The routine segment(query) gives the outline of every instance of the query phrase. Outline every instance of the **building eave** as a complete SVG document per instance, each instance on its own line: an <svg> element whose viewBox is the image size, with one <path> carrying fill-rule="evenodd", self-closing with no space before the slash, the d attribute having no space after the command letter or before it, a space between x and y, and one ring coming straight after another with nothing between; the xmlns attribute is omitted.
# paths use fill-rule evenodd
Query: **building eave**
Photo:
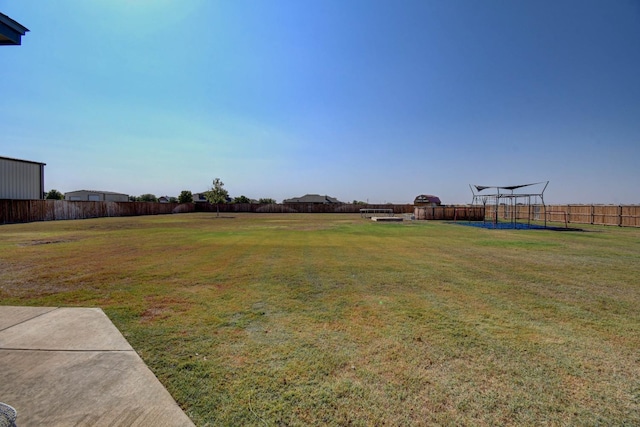
<svg viewBox="0 0 640 427"><path fill-rule="evenodd" d="M15 161L27 163L42 165L46 165L46 163L21 159L14 158L2 156L0 156L0 159L5 160Z"/></svg>
<svg viewBox="0 0 640 427"><path fill-rule="evenodd" d="M16 21L5 15L0 12L0 45L21 45L21 37L25 35L29 30L25 27Z"/></svg>

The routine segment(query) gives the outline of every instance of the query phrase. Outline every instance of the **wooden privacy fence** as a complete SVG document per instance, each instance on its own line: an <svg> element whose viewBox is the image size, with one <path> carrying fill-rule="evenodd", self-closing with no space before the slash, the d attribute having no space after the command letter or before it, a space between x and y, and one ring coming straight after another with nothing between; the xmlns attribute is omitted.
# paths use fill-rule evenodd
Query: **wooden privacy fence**
<svg viewBox="0 0 640 427"><path fill-rule="evenodd" d="M285 213L358 213L363 205L347 204L245 204L238 203L214 205L207 203L188 204L141 202L123 202L47 200L12 200L0 199L0 224L21 223L40 221L81 219L91 218L150 215L192 212L216 212L217 208L221 212ZM409 213L413 212L413 205L364 205L367 207L392 209L397 214Z"/></svg>
<svg viewBox="0 0 640 427"><path fill-rule="evenodd" d="M413 212L413 205L409 204L403 205L392 205L388 204L382 205L333 204L313 204L301 203L279 204L252 204L233 203L229 204L218 204L219 212L243 212L266 213L360 213L360 209L364 208L379 209L392 209L394 214L407 214ZM216 206L208 203L196 203L196 211L209 212L216 212Z"/></svg>
<svg viewBox="0 0 640 427"><path fill-rule="evenodd" d="M414 206L414 215L416 220L447 220L454 221L458 220L475 221L482 221L485 217L485 208L482 206Z"/></svg>
<svg viewBox="0 0 640 427"><path fill-rule="evenodd" d="M514 217L519 221L524 220L540 221L555 222L582 224L607 225L626 227L640 227L640 205L549 205L545 206L539 205L528 206L524 205L498 205L496 213L496 206L487 204L485 220L507 220Z"/></svg>
<svg viewBox="0 0 640 427"><path fill-rule="evenodd" d="M413 213L418 220L462 220L479 221L508 220L514 217L519 221L540 221L582 224L611 225L626 227L640 227L640 205L518 205L514 206L506 205L494 205L480 206L416 206L409 204L404 205L310 204L219 204L219 212L292 213L360 213L361 208L376 209L392 209L394 214L406 214ZM166 214L190 212L216 212L216 206L206 203L190 204L140 202L102 202L51 200L12 200L0 199L0 224L21 223L41 221Z"/></svg>
<svg viewBox="0 0 640 427"><path fill-rule="evenodd" d="M21 223L39 221L85 219L89 218L151 215L190 212L194 211L193 204L134 202L101 202L54 200L12 200L0 199L0 224Z"/></svg>

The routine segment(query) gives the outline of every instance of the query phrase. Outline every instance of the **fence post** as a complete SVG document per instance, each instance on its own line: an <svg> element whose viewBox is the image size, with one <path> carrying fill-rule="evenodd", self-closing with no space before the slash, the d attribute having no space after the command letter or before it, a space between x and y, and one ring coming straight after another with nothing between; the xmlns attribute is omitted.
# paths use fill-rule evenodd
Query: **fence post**
<svg viewBox="0 0 640 427"><path fill-rule="evenodd" d="M622 213L623 212L622 205L619 205L618 209L619 213L619 222L618 226L621 227L622 227L623 222L623 218Z"/></svg>
<svg viewBox="0 0 640 427"><path fill-rule="evenodd" d="M593 225L594 223L594 212L595 208L593 204L592 203L590 213L591 211L590 220L590 224Z"/></svg>

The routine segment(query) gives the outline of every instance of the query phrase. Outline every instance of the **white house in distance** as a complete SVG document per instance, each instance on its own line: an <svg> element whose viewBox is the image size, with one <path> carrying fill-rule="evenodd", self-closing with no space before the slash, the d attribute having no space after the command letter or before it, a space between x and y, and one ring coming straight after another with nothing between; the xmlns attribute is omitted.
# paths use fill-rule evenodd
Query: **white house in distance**
<svg viewBox="0 0 640 427"><path fill-rule="evenodd" d="M36 200L44 198L44 169L45 163L11 158L7 157L0 157L0 199L11 199Z"/></svg>
<svg viewBox="0 0 640 427"><path fill-rule="evenodd" d="M84 190L74 191L65 193L65 200L74 201L102 201L125 202L129 201L129 196L126 194L106 191Z"/></svg>

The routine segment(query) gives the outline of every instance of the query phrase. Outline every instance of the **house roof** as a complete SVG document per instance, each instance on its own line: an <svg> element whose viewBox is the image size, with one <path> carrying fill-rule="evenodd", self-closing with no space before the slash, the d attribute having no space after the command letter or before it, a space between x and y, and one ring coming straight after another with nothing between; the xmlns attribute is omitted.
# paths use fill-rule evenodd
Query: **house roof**
<svg viewBox="0 0 640 427"><path fill-rule="evenodd" d="M200 193L193 193L192 196L193 201L196 202L201 201L206 202L207 200L204 192Z"/></svg>
<svg viewBox="0 0 640 427"><path fill-rule="evenodd" d="M283 203L318 203L323 204L342 203L335 198L325 195L324 196L315 194L307 194L307 195L300 197L289 199L284 200Z"/></svg>
<svg viewBox="0 0 640 427"><path fill-rule="evenodd" d="M200 193L192 193L193 202L208 202L207 198L206 197L206 193L208 193L208 191ZM231 197L227 196L226 201L228 203L232 201Z"/></svg>
<svg viewBox="0 0 640 427"><path fill-rule="evenodd" d="M25 33L29 31L28 29L14 20L5 15L0 12L0 45L21 45L21 38Z"/></svg>
<svg viewBox="0 0 640 427"><path fill-rule="evenodd" d="M431 195L426 195L422 194L424 195L420 195L415 198L414 203L428 203L441 204L441 200L437 196Z"/></svg>

